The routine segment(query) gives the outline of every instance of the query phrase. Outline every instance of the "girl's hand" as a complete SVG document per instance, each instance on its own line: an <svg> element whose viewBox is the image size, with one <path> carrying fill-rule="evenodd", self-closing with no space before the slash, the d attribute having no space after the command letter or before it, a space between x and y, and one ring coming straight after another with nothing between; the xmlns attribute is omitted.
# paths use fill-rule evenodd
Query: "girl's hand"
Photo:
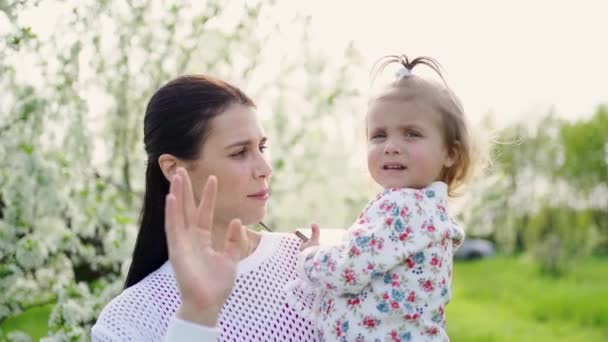
<svg viewBox="0 0 608 342"><path fill-rule="evenodd" d="M316 224L311 224L311 228L312 232L311 238L300 246L300 251L302 251L307 248L315 246L318 246L320 243L320 230L318 225Z"/></svg>
<svg viewBox="0 0 608 342"><path fill-rule="evenodd" d="M221 309L233 286L236 276L237 265L240 259L240 250L243 228L239 220L233 220L229 225L223 250L219 251L213 249L211 241L214 209L217 190L217 179L213 176L209 177L203 190L200 204L196 207L189 176L185 169L179 167L171 182L170 193L166 196L165 217L165 229L168 245L169 259L173 267L181 296L182 303L177 314L179 318L211 327L215 326Z"/></svg>

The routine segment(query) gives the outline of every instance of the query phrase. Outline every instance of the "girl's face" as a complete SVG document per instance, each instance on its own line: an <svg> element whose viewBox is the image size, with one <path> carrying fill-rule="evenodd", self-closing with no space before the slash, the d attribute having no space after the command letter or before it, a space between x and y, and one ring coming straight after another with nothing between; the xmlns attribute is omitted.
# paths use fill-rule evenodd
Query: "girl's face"
<svg viewBox="0 0 608 342"><path fill-rule="evenodd" d="M199 158L193 162L188 169L192 182L194 193L198 203L203 186L209 175L215 175L218 179L218 189L214 219L214 225L226 226L232 219L239 218L244 225L253 224L261 221L265 215L267 203L270 194L269 189L269 181L272 171L264 152L266 148L266 138L263 130L257 118L257 114L254 108L239 104L235 104L230 106L222 113L212 119L209 126L207 137L202 146Z"/></svg>
<svg viewBox="0 0 608 342"><path fill-rule="evenodd" d="M371 103L367 116L368 168L373 179L384 188L423 188L440 179L443 169L451 166L453 162L446 148L442 132L442 118L440 113L424 103L413 100L391 99L378 99Z"/></svg>

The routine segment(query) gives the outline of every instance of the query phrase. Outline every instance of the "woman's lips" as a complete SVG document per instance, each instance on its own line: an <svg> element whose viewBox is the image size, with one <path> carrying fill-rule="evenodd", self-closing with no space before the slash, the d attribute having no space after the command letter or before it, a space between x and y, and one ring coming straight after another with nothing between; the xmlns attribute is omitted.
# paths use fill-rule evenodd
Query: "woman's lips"
<svg viewBox="0 0 608 342"><path fill-rule="evenodd" d="M255 199L263 200L267 200L269 198L270 194L269 189L264 189L262 190L257 192L253 194L248 195L247 197Z"/></svg>

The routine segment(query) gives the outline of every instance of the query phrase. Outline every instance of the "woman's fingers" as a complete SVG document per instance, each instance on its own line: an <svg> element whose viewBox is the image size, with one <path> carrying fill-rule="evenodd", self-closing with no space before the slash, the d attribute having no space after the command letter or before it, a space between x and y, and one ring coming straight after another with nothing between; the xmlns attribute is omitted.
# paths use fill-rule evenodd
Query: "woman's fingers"
<svg viewBox="0 0 608 342"><path fill-rule="evenodd" d="M178 167L177 172L181 177L183 187L182 198L184 217L184 222L187 227L191 226L195 223L196 215L196 208L197 206L193 195L192 184L189 176L187 171L183 167Z"/></svg>
<svg viewBox="0 0 608 342"><path fill-rule="evenodd" d="M207 230L211 230L213 223L213 216L215 207L215 203L217 192L217 178L211 174L208 178L204 188L202 192L201 199L198 209L197 218L197 226L202 229Z"/></svg>
<svg viewBox="0 0 608 342"><path fill-rule="evenodd" d="M226 239L224 246L224 253L230 257L234 262L239 262L241 255L241 242L243 239L243 228L239 219L234 219L229 223Z"/></svg>
<svg viewBox="0 0 608 342"><path fill-rule="evenodd" d="M186 229L183 212L182 180L179 174L174 174L170 186L170 194L172 194L175 200L174 203L174 219L175 229L179 230Z"/></svg>
<svg viewBox="0 0 608 342"><path fill-rule="evenodd" d="M180 234L178 230L176 221L177 217L176 212L176 200L175 196L171 192L166 196L165 213L165 232L168 246L169 254L177 248L177 240Z"/></svg>

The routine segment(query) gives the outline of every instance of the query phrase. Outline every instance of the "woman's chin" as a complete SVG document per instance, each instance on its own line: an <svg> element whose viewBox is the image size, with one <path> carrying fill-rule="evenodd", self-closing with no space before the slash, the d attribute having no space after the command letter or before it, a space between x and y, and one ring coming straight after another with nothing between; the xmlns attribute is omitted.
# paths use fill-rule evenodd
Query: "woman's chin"
<svg viewBox="0 0 608 342"><path fill-rule="evenodd" d="M256 212L252 213L249 214L251 215L243 216L242 221L241 223L246 226L249 226L257 224L263 221L265 217L266 213L266 208L263 208L263 210L261 209L256 210Z"/></svg>

